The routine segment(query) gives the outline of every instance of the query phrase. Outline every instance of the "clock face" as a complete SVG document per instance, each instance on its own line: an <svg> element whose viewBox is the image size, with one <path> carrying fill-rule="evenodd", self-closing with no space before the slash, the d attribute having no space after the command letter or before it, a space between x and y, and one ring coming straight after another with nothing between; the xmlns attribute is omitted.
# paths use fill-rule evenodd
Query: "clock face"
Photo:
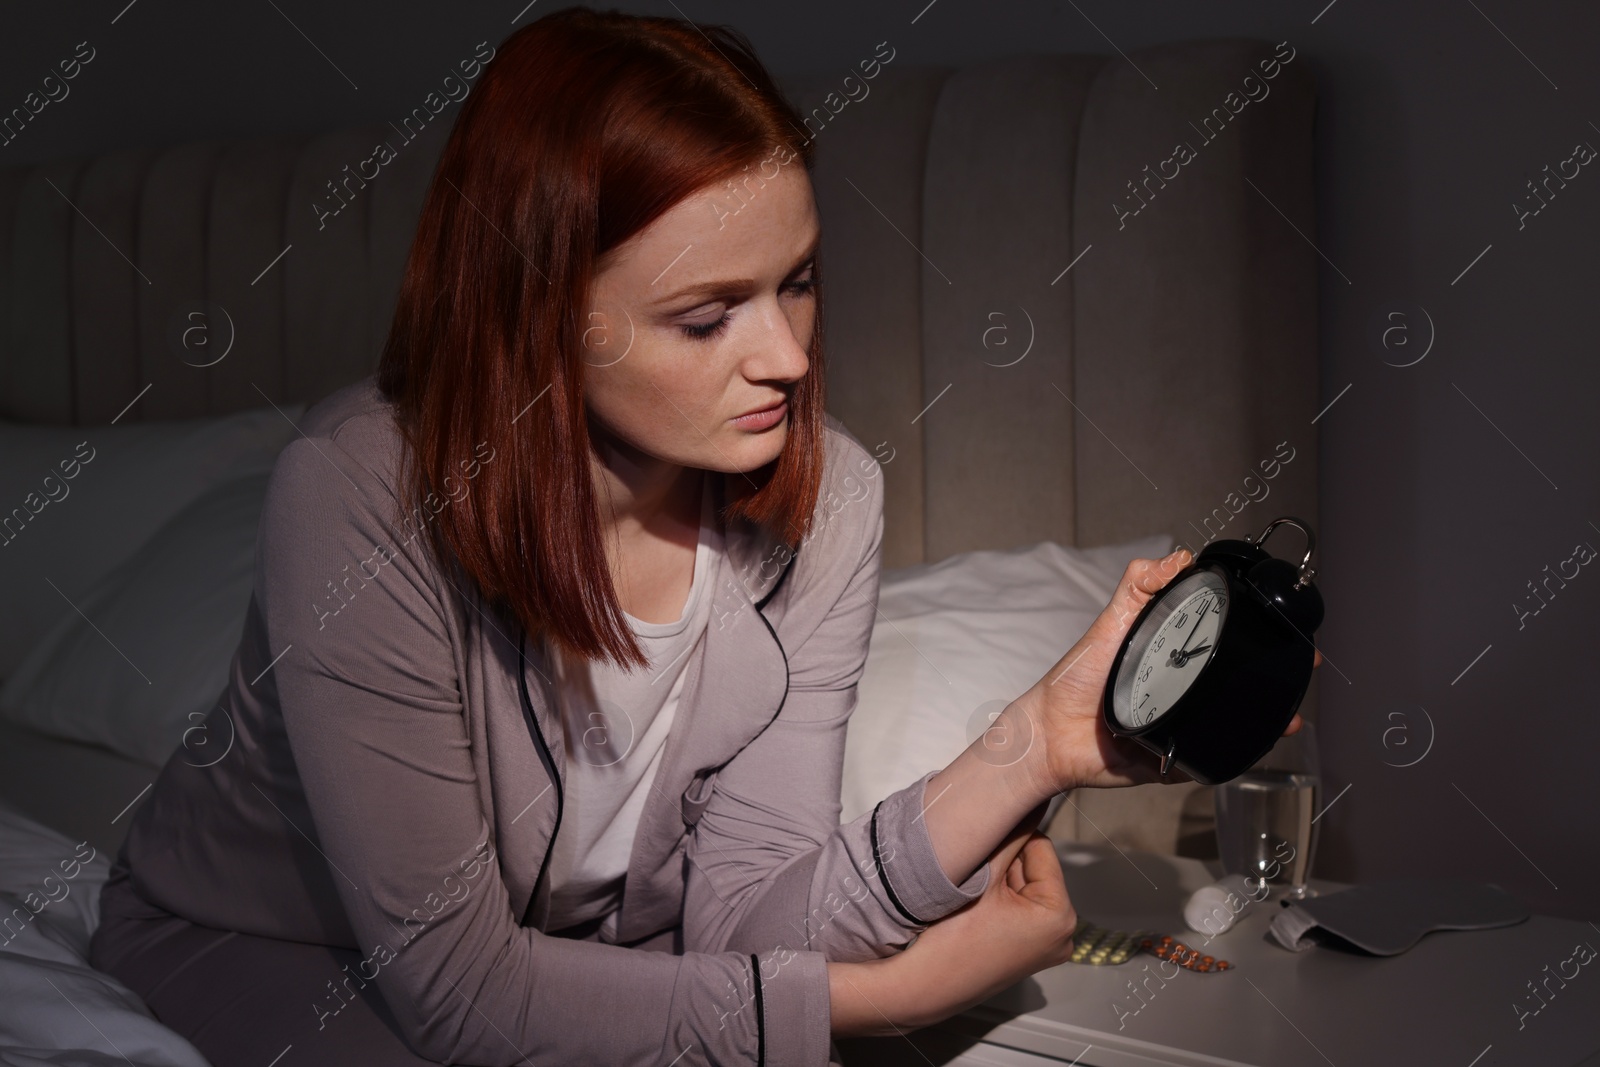
<svg viewBox="0 0 1600 1067"><path fill-rule="evenodd" d="M1113 695L1113 711L1120 725L1131 729L1146 726L1172 709L1209 663L1228 611L1227 583L1223 575L1203 569L1158 592L1159 600L1132 636L1119 667Z"/></svg>

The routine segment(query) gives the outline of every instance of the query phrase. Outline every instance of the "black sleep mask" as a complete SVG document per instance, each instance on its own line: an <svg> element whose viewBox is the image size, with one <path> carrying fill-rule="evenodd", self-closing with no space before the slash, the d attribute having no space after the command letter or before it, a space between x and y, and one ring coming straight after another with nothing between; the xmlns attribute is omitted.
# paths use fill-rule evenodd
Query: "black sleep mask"
<svg viewBox="0 0 1600 1067"><path fill-rule="evenodd" d="M1532 914L1528 907L1496 886L1458 879L1434 878L1397 880L1367 884L1287 904L1268 927L1271 940L1297 953L1321 943L1337 947L1351 947L1379 956L1392 956L1408 950L1429 931L1487 929L1512 925L1526 920Z"/></svg>

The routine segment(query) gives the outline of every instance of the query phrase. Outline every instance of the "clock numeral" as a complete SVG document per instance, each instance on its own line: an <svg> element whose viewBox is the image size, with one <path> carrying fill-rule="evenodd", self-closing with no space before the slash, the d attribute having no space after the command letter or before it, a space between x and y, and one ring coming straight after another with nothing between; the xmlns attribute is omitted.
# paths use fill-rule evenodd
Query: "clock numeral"
<svg viewBox="0 0 1600 1067"><path fill-rule="evenodd" d="M1211 607L1212 612L1220 615L1222 611L1222 603L1220 597L1213 600Z"/></svg>
<svg viewBox="0 0 1600 1067"><path fill-rule="evenodd" d="M1187 622L1189 616L1188 615L1187 610L1183 610L1174 621L1174 626L1181 627Z"/></svg>
<svg viewBox="0 0 1600 1067"><path fill-rule="evenodd" d="M1147 681L1153 669L1153 665L1147 665L1137 676L1137 680L1142 683Z"/></svg>
<svg viewBox="0 0 1600 1067"><path fill-rule="evenodd" d="M1165 640L1165 635L1163 634L1154 641L1151 646L1152 650L1159 651L1164 646Z"/></svg>

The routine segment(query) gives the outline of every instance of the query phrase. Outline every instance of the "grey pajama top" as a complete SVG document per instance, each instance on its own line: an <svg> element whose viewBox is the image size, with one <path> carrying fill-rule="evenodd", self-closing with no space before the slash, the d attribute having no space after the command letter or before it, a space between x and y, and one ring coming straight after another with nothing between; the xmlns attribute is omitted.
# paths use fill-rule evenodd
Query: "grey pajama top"
<svg viewBox="0 0 1600 1067"><path fill-rule="evenodd" d="M256 935L358 949L408 1043L427 1059L472 1064L825 1064L831 1055L827 963L892 955L925 927L983 892L986 866L957 887L942 873L921 815L924 777L851 824L838 825L844 741L877 607L883 499L880 465L831 415L814 531L793 554L750 523L730 522L714 582L711 623L688 661L680 709L631 849L615 944L547 934L549 850L562 815L565 750L541 642L498 620L459 569L440 567L419 528L453 500L433 497L422 514L401 516L396 490L401 441L391 408L370 377L317 403L274 468L261 521L246 629L207 731L236 737L228 756L204 768L174 755L136 816L125 850L134 889L147 900L194 923ZM474 489L466 476L448 490L457 501Z"/></svg>

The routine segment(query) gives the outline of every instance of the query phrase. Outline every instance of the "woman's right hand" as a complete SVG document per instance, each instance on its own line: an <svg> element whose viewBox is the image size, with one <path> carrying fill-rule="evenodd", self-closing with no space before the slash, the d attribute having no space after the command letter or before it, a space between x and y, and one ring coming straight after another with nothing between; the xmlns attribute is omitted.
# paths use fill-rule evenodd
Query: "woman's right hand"
<svg viewBox="0 0 1600 1067"><path fill-rule="evenodd" d="M928 927L909 947L895 956L860 964L829 964L834 1037L892 1035L936 1023L979 1003L1037 971L1066 962L1070 958L1077 921L1051 840L1031 829L1034 819L1012 833L989 860L990 880L985 892L976 900Z"/></svg>

